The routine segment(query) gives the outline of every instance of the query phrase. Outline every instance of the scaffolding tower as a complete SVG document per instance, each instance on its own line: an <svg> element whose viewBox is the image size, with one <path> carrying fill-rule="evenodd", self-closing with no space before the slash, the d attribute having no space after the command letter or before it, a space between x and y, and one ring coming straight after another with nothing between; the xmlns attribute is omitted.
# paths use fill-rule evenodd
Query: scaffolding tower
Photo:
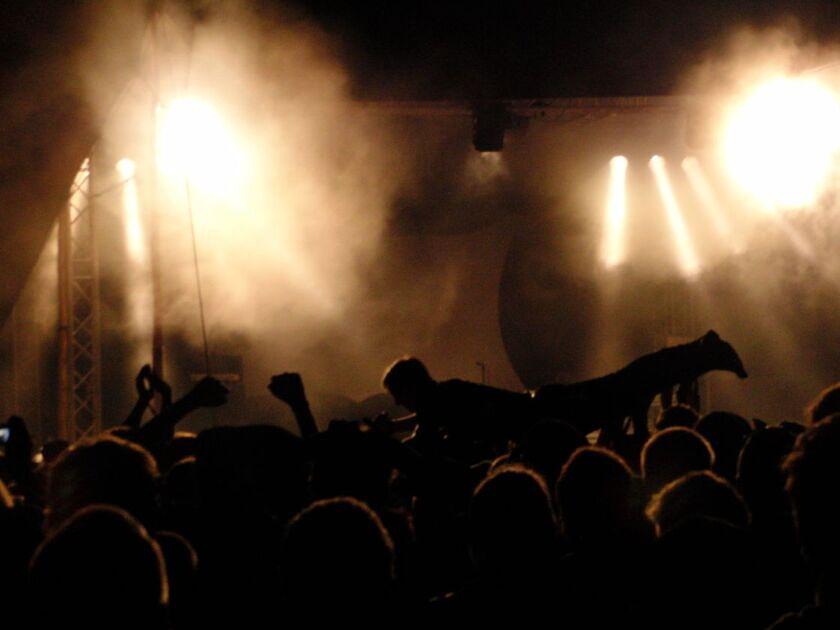
<svg viewBox="0 0 840 630"><path fill-rule="evenodd" d="M69 201L60 214L58 236L59 318L59 395L58 430L60 438L73 442L81 438L99 433L102 427L101 398L101 372L99 266L96 237L95 208L92 196L92 161L89 157L83 163L70 189Z"/></svg>

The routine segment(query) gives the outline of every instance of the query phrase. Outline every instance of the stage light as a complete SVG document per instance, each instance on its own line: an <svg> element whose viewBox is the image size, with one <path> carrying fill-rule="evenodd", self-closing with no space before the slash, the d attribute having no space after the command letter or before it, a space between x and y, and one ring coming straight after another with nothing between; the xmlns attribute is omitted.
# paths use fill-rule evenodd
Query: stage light
<svg viewBox="0 0 840 630"><path fill-rule="evenodd" d="M473 107L473 144L475 149L480 152L497 152L503 149L506 130L512 126L513 119L504 104L499 103L478 104Z"/></svg>
<svg viewBox="0 0 840 630"><path fill-rule="evenodd" d="M623 263L625 259L625 238L624 229L626 217L626 176L628 161L624 156L615 156L610 160L608 195L601 251L601 258L604 265L609 269Z"/></svg>
<svg viewBox="0 0 840 630"><path fill-rule="evenodd" d="M158 137L158 153L159 165L164 172L177 177L188 179L190 183L208 192L223 196L235 194L244 172L244 155L235 141L229 129L215 110L206 103L191 99L180 99L161 109Z"/></svg>
<svg viewBox="0 0 840 630"><path fill-rule="evenodd" d="M690 185L701 201L702 206L707 216L711 222L718 236L727 239L731 238L731 227L719 202L711 186L708 181L698 160L694 157L686 157L681 164L683 170L687 175Z"/></svg>
<svg viewBox="0 0 840 630"><path fill-rule="evenodd" d="M139 207L139 201L136 183L134 178L135 170L135 164L131 159L123 158L117 162L116 168L122 179L122 199L124 214L124 223L126 246L131 259L136 262L144 262L146 255L146 250L143 230Z"/></svg>
<svg viewBox="0 0 840 630"><path fill-rule="evenodd" d="M760 86L739 106L730 113L724 127L723 158L729 172L739 186L772 209L804 207L815 202L827 182L835 155L840 147L840 104L832 92L812 79L798 78L779 78Z"/></svg>
<svg viewBox="0 0 840 630"><path fill-rule="evenodd" d="M124 181L134 177L135 171L135 163L131 160L127 158L123 158L118 161L116 165L116 169Z"/></svg>
<svg viewBox="0 0 840 630"><path fill-rule="evenodd" d="M496 182L507 174L507 168L501 152L482 152L472 151L467 156L465 167L465 182L467 186L483 188Z"/></svg>
<svg viewBox="0 0 840 630"><path fill-rule="evenodd" d="M649 166L653 173L660 196L666 211L668 222L672 233L675 252L681 270L685 276L694 276L699 271L700 267L688 229L668 178L665 161L661 156L654 155L649 162Z"/></svg>

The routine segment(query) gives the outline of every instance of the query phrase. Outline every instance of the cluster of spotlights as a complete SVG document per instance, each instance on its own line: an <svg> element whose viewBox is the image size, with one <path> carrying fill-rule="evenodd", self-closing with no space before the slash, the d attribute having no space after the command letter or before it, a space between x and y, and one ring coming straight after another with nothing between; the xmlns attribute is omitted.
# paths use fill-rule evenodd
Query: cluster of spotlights
<svg viewBox="0 0 840 630"><path fill-rule="evenodd" d="M627 262L627 238L626 234L627 202L626 183L629 160L623 156L615 156L610 161L608 191L600 255L602 263L608 270ZM676 197L668 174L666 159L654 154L647 163L652 174L672 237L675 261L681 273L687 277L693 277L700 271L701 265L681 208ZM728 235L730 231L728 223L706 180L698 161L690 156L684 160L681 165L717 231Z"/></svg>
<svg viewBox="0 0 840 630"><path fill-rule="evenodd" d="M813 206L833 183L840 146L840 101L834 91L808 77L782 77L762 84L728 112L724 121L717 159L737 187L749 196L759 208L774 211ZM675 263L685 277L696 276L701 266L694 244L668 174L668 165L663 157L655 155L648 162L670 231ZM605 267L613 268L626 262L626 185L628 162L624 156L615 156L610 162L610 175L601 249L601 260ZM682 170L715 235L738 251L740 244L697 159L689 156L680 163ZM806 253L807 247L797 241L795 233L789 236L801 252Z"/></svg>

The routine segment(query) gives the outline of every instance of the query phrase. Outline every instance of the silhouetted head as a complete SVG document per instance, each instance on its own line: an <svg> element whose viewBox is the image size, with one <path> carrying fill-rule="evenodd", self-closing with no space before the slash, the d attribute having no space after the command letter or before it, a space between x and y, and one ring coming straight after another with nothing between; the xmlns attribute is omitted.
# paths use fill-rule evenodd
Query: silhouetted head
<svg viewBox="0 0 840 630"><path fill-rule="evenodd" d="M308 471L303 440L278 426L249 425L245 426L222 426L204 430L199 434L196 446L197 484L201 508L205 515L212 514L214 519L229 519L228 524L246 528L251 519L284 523L305 504Z"/></svg>
<svg viewBox="0 0 840 630"><path fill-rule="evenodd" d="M681 427L671 427L653 435L644 446L641 456L642 477L649 492L656 492L667 484L690 472L711 469L714 461L714 454L709 442L694 430Z"/></svg>
<svg viewBox="0 0 840 630"><path fill-rule="evenodd" d="M840 414L833 414L814 425L798 438L794 449L784 464L787 475L787 489L791 499L795 520L804 554L811 564L819 570L837 566L840 561L840 504L837 497L840 492L840 422Z"/></svg>
<svg viewBox="0 0 840 630"><path fill-rule="evenodd" d="M471 555L476 566L483 572L499 573L532 567L547 560L554 550L557 534L556 522L547 488L542 478L534 472L520 465L508 465L501 468L483 480L474 492L468 511L468 524Z"/></svg>
<svg viewBox="0 0 840 630"><path fill-rule="evenodd" d="M324 613L330 609L341 611L343 607L352 611L373 610L387 600L394 577L394 550L392 541L377 515L365 504L355 499L345 497L318 501L306 508L290 521L283 545L283 572L284 598L287 606L307 612Z"/></svg>
<svg viewBox="0 0 840 630"><path fill-rule="evenodd" d="M169 618L174 629L192 627L198 610L197 586L198 557L192 545L183 537L175 532L163 531L155 534L154 539L159 546L165 567L169 594Z"/></svg>
<svg viewBox="0 0 840 630"><path fill-rule="evenodd" d="M396 403L413 412L417 411L426 392L433 387L435 383L425 366L420 360L414 357L406 357L398 360L386 369L383 379L383 387L391 393Z"/></svg>
<svg viewBox="0 0 840 630"><path fill-rule="evenodd" d="M15 626L16 612L25 608L26 581L29 562L36 548L41 543L41 530L39 520L31 518L33 510L27 510L23 504L16 505L11 494L4 483L0 480L0 539L3 543L2 558L0 562L0 591L3 595L4 618L9 627Z"/></svg>
<svg viewBox="0 0 840 630"><path fill-rule="evenodd" d="M700 434L711 444L715 454L715 460L714 471L734 484L737 468L737 464L741 450L754 429L752 422L735 413L719 411L713 411L700 418L694 428Z"/></svg>
<svg viewBox="0 0 840 630"><path fill-rule="evenodd" d="M813 424L822 420L835 413L840 413L840 382L835 384L823 390L809 405L806 411L806 423Z"/></svg>
<svg viewBox="0 0 840 630"><path fill-rule="evenodd" d="M181 431L177 431L164 450L159 455L159 463L162 474L169 470L171 466L184 459L195 456L197 448L197 436L194 432Z"/></svg>
<svg viewBox="0 0 840 630"><path fill-rule="evenodd" d="M770 427L753 433L748 439L742 450L739 460L736 482L737 487L755 517L767 517L778 518L780 512L785 514L788 510L788 503L785 491L786 476L783 470L783 463L788 454L792 451L796 438L792 432L782 427Z"/></svg>
<svg viewBox="0 0 840 630"><path fill-rule="evenodd" d="M49 527L55 527L81 508L94 504L110 504L124 509L141 522L148 524L155 519L157 508L156 480L158 473L156 464L152 456L142 447L113 436L81 440L62 453L50 467L47 491L47 517Z"/></svg>
<svg viewBox="0 0 840 630"><path fill-rule="evenodd" d="M548 487L553 488L563 466L575 450L588 444L585 436L569 423L558 420L542 420L534 425L525 435L516 452L516 458L542 475Z"/></svg>
<svg viewBox="0 0 840 630"><path fill-rule="evenodd" d="M54 440L50 440L44 443L41 449L44 464L50 464L71 445L67 440L56 439Z"/></svg>
<svg viewBox="0 0 840 630"><path fill-rule="evenodd" d="M720 520L740 528L748 528L750 517L748 510L743 500L733 486L720 476L708 471L698 471L689 473L681 478L666 485L651 501L647 509L648 516L654 524L658 537L691 519L706 518Z"/></svg>
<svg viewBox="0 0 840 630"><path fill-rule="evenodd" d="M607 541L625 529L632 520L632 494L634 490L633 475L628 465L615 453L599 447L585 447L577 450L563 468L556 486L556 496L558 511L564 534L574 544L592 545Z"/></svg>
<svg viewBox="0 0 840 630"><path fill-rule="evenodd" d="M680 427L693 428L699 418L697 412L690 406L683 404L677 404L662 410L659 415L655 423L655 430L660 431L672 427Z"/></svg>
<svg viewBox="0 0 840 630"><path fill-rule="evenodd" d="M194 528L198 526L200 518L199 513L200 504L198 486L198 468L196 458L190 457L182 460L171 467L163 477L161 488L161 504L164 522L164 527L185 534L188 538L195 535Z"/></svg>
<svg viewBox="0 0 840 630"><path fill-rule="evenodd" d="M311 481L311 491L315 499L350 496L378 509L387 502L393 466L389 463L386 438L375 432L362 432L353 427L333 424L330 429L315 436L308 443L313 462Z"/></svg>
<svg viewBox="0 0 840 630"><path fill-rule="evenodd" d="M710 367L713 369L729 371L737 375L741 378L747 378L748 375L739 356L733 347L729 343L725 341L713 330L709 330L700 340L707 360L710 361Z"/></svg>
<svg viewBox="0 0 840 630"><path fill-rule="evenodd" d="M72 628L111 629L116 627L140 630L165 628L165 610L168 599L168 589L161 552L142 526L128 513L115 507L98 505L85 508L77 512L54 531L38 549L31 562L30 581L35 605L33 617L41 628Z"/></svg>
<svg viewBox="0 0 840 630"><path fill-rule="evenodd" d="M128 441L135 442L137 441L137 432L134 428L124 425L116 425L106 429L102 435L105 436L109 436L123 439Z"/></svg>

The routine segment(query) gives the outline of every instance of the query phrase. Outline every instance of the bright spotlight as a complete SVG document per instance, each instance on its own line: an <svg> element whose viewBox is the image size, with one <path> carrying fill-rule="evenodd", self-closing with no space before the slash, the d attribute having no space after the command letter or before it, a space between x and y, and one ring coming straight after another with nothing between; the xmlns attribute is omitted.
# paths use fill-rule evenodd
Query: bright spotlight
<svg viewBox="0 0 840 630"><path fill-rule="evenodd" d="M665 165L665 159L655 154L648 163L653 173L660 196L664 205L674 241L675 252L682 272L687 276L694 276L699 270L700 266L686 225L669 180Z"/></svg>
<svg viewBox="0 0 840 630"><path fill-rule="evenodd" d="M626 256L624 229L626 217L626 176L628 161L624 156L615 156L610 161L610 169L608 195L601 252L601 258L606 268L612 268L624 262Z"/></svg>
<svg viewBox="0 0 840 630"><path fill-rule="evenodd" d="M840 149L840 103L831 91L813 80L800 78L779 78L761 86L743 103L731 112L726 123L723 146L725 163L732 177L742 188L772 208L804 207L816 201L827 180L835 153Z"/></svg>
<svg viewBox="0 0 840 630"><path fill-rule="evenodd" d="M230 131L216 111L206 103L191 99L179 99L162 109L158 134L158 157L160 166L163 171L174 176L186 178L193 184L211 193L226 195L235 193L244 173L244 156L235 141Z"/></svg>
<svg viewBox="0 0 840 630"><path fill-rule="evenodd" d="M134 177L135 171L135 163L131 159L127 158L123 158L118 161L116 165L116 169L120 175L123 180L127 180Z"/></svg>

